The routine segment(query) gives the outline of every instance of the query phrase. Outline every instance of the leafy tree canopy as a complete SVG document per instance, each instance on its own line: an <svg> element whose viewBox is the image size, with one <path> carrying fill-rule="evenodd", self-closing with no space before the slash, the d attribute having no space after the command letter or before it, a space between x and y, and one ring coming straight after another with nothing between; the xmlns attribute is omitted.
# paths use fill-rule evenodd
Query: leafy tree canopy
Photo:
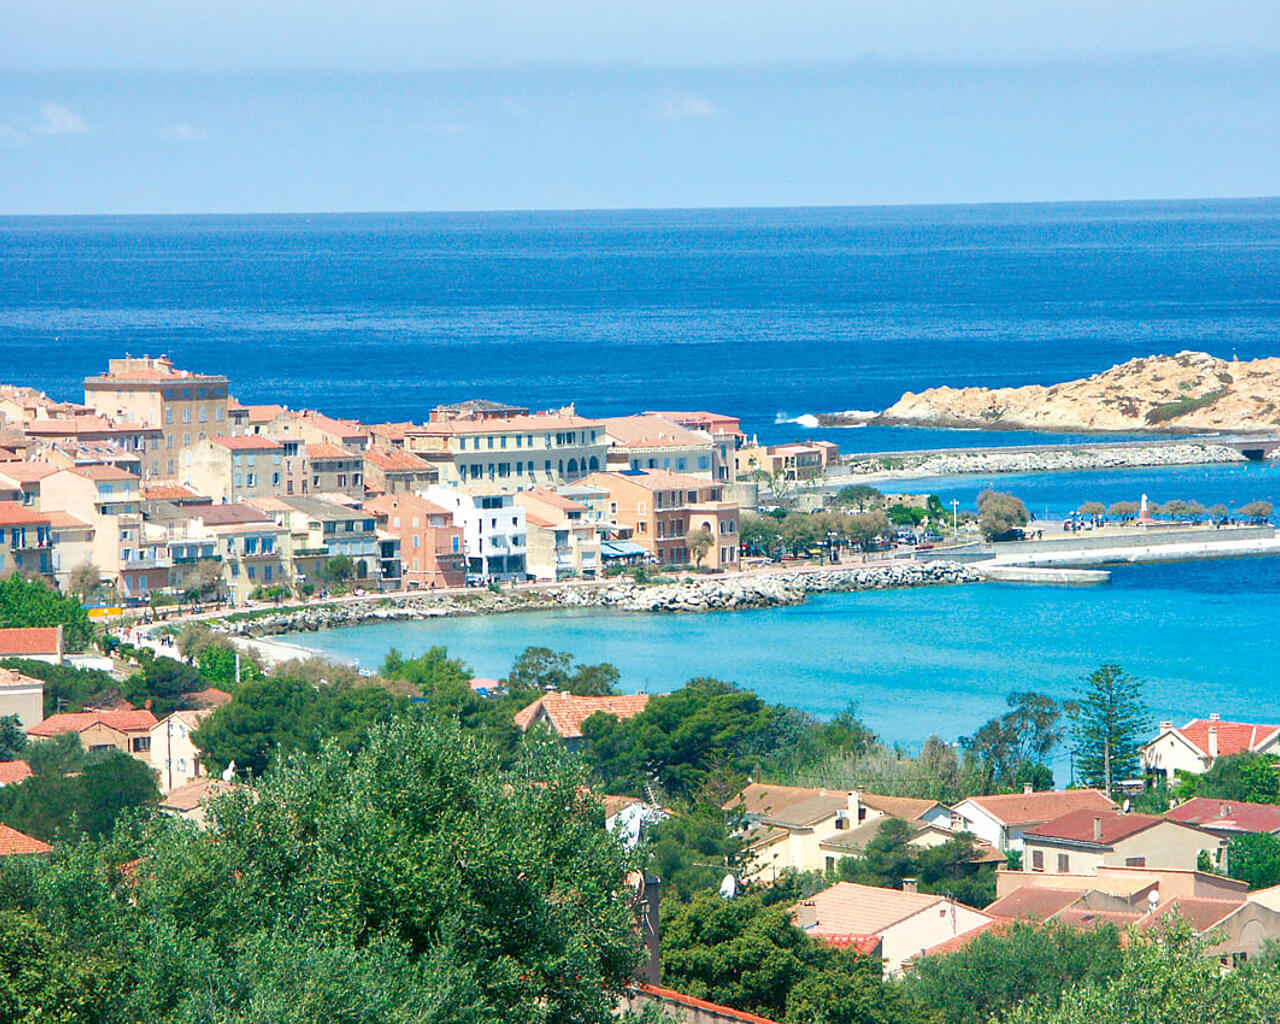
<svg viewBox="0 0 1280 1024"><path fill-rule="evenodd" d="M92 631L87 612L75 597L64 597L39 578L24 578L20 573L12 572L0 579L0 628L64 626L64 644L69 651L82 651L92 639Z"/></svg>
<svg viewBox="0 0 1280 1024"><path fill-rule="evenodd" d="M82 758L75 774L62 774L42 768L34 777L0 788L0 820L23 832L48 842L77 834L97 837L109 834L122 812L129 808L157 803L159 794L149 767L138 759L115 749L104 753L91 753Z"/></svg>
<svg viewBox="0 0 1280 1024"><path fill-rule="evenodd" d="M1217 758L1208 771L1197 775L1182 774L1177 783L1178 797L1183 800L1198 797L1259 803L1280 803L1280 759L1273 755L1247 751Z"/></svg>

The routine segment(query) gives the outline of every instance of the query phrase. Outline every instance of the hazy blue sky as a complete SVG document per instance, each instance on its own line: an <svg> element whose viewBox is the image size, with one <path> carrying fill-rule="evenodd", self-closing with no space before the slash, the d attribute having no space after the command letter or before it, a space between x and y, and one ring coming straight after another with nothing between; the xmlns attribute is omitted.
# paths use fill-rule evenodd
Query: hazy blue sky
<svg viewBox="0 0 1280 1024"><path fill-rule="evenodd" d="M525 3L295 0L45 0L6 6L0 38L0 213L438 209L899 203L1280 194L1280 2L1087 0L1051 5L1022 0L793 2L750 0L529 0Z"/></svg>

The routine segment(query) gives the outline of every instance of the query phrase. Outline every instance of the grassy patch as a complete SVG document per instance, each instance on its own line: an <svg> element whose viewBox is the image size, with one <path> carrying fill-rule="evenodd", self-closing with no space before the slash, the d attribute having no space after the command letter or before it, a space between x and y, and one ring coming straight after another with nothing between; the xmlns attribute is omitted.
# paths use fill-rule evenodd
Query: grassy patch
<svg viewBox="0 0 1280 1024"><path fill-rule="evenodd" d="M1228 393L1227 388L1222 388L1197 397L1188 397L1161 404L1151 409L1146 415L1146 422L1152 425L1176 419L1195 411L1212 405Z"/></svg>

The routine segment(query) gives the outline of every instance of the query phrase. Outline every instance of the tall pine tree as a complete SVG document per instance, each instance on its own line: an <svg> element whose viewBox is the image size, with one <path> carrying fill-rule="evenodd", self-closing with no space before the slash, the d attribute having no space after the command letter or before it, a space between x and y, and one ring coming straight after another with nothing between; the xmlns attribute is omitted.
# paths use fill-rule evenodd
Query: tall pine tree
<svg viewBox="0 0 1280 1024"><path fill-rule="evenodd" d="M1140 750L1144 735L1150 727L1149 715L1143 698L1142 685L1135 677L1125 675L1119 665L1106 664L1102 666L1087 679L1078 696L1078 707L1074 715L1075 765L1079 780L1112 796L1117 780L1137 777L1140 770Z"/></svg>

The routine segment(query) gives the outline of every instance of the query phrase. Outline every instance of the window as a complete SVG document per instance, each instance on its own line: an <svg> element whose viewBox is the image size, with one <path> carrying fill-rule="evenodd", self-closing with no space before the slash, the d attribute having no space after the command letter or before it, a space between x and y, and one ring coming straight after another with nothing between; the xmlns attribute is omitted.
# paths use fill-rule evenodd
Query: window
<svg viewBox="0 0 1280 1024"><path fill-rule="evenodd" d="M165 423L171 425L173 422L173 411L171 407L167 407L165 411Z"/></svg>
<svg viewBox="0 0 1280 1024"><path fill-rule="evenodd" d="M1069 855L1065 854L1059 854L1057 858L1057 867L1058 873L1065 874L1070 873L1070 864Z"/></svg>
<svg viewBox="0 0 1280 1024"><path fill-rule="evenodd" d="M216 409L215 418L217 422L222 422L224 419L224 409L220 407Z"/></svg>
<svg viewBox="0 0 1280 1024"><path fill-rule="evenodd" d="M414 534L412 538L412 547L417 549L420 545L420 538L418 534Z"/></svg>
<svg viewBox="0 0 1280 1024"><path fill-rule="evenodd" d="M191 422L191 410L188 408L183 408L182 422L186 424Z"/></svg>
<svg viewBox="0 0 1280 1024"><path fill-rule="evenodd" d="M140 737L131 738L131 750L134 752L146 752L150 750L151 746L150 736Z"/></svg>
<svg viewBox="0 0 1280 1024"><path fill-rule="evenodd" d="M207 408L201 407L199 410L199 421L202 423L206 423L208 420L207 412Z"/></svg>
<svg viewBox="0 0 1280 1024"><path fill-rule="evenodd" d="M1146 865L1145 856L1141 857L1134 857L1126 858L1125 864L1129 867L1145 867Z"/></svg>
<svg viewBox="0 0 1280 1024"><path fill-rule="evenodd" d="M1044 871L1044 855L1042 850L1034 850L1032 853L1032 871Z"/></svg>
<svg viewBox="0 0 1280 1024"><path fill-rule="evenodd" d="M835 858L831 856L826 856L825 860L826 870L829 873L833 871L835 866Z"/></svg>

